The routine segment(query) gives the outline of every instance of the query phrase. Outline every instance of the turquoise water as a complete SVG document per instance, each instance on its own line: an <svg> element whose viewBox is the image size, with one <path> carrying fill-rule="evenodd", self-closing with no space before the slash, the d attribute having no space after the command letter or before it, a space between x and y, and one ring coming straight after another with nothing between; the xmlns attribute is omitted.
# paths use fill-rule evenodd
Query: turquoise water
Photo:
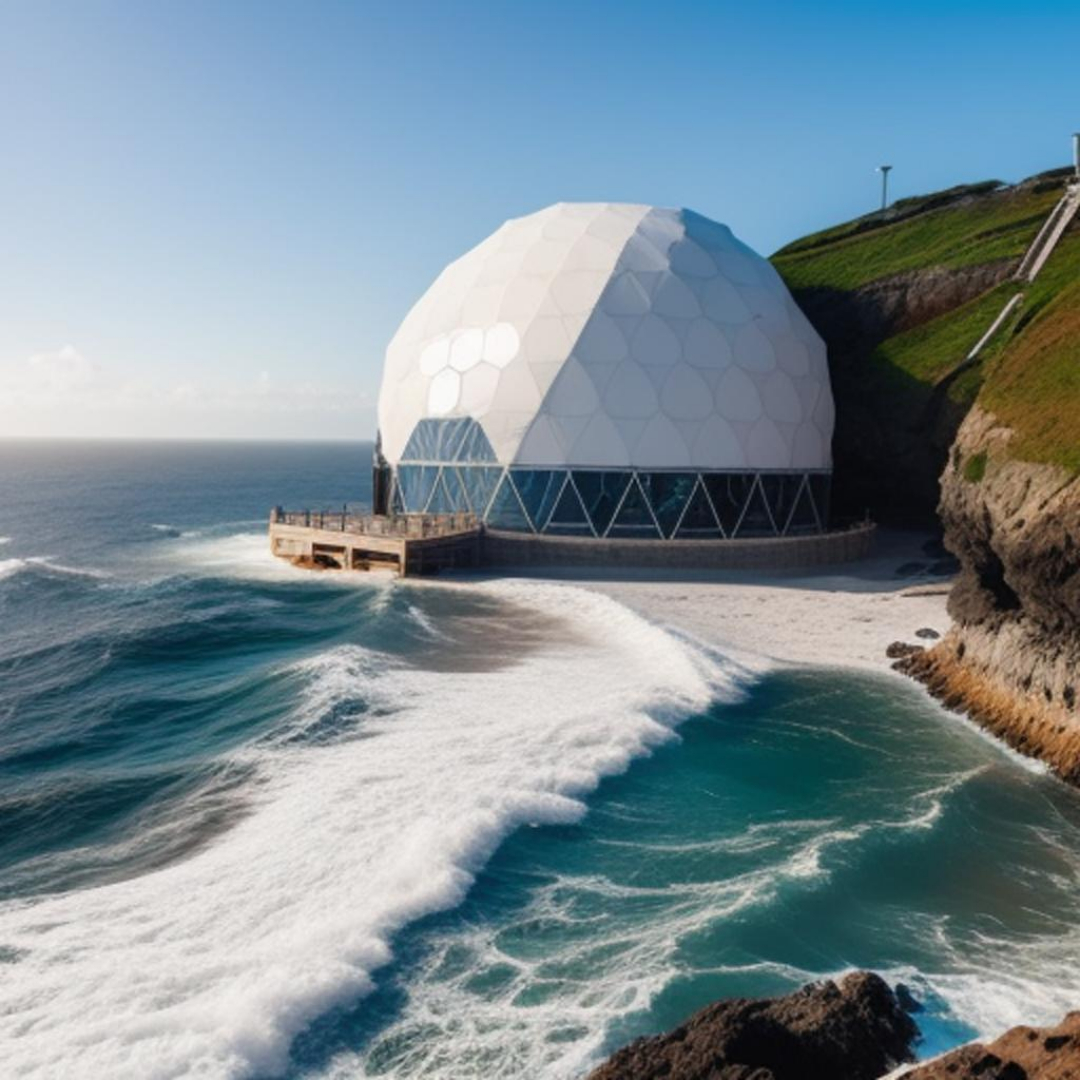
<svg viewBox="0 0 1080 1080"><path fill-rule="evenodd" d="M923 1005L924 1054L1020 1020L1046 1020L1076 1004L1080 799L890 677L746 667L580 588L533 582L421 583L299 574L267 556L262 516L271 503L330 506L365 501L367 448L351 446L0 446L0 865L0 1058L16 1076L575 1077L629 1037L665 1028L719 995L771 993L851 967L870 967L910 986Z"/></svg>

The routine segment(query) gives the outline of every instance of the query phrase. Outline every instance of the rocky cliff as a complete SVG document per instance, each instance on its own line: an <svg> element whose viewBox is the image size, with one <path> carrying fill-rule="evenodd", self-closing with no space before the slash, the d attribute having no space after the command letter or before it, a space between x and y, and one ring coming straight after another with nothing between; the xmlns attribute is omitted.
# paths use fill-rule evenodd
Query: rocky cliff
<svg viewBox="0 0 1080 1080"><path fill-rule="evenodd" d="M1064 190L1066 174L1059 169L1010 187L990 183L964 187L901 203L884 215L873 215L791 244L773 258L829 346L837 417L833 502L850 513L866 506L880 521L907 524L938 522L962 569L948 603L954 628L935 648L900 660L897 666L922 680L947 704L965 712L1022 751L1044 759L1069 781L1080 783L1080 266L1080 217L1075 220L1032 285L1013 280L1020 259ZM1008 300L1019 294L1019 304L974 364L965 358Z"/></svg>
<svg viewBox="0 0 1080 1080"><path fill-rule="evenodd" d="M1052 1028L1015 1027L989 1044L976 1043L967 1045L904 1073L897 1080L1076 1080L1080 1075L1080 1013L1074 1012L1065 1017L1062 1023Z"/></svg>
<svg viewBox="0 0 1080 1080"><path fill-rule="evenodd" d="M948 598L954 629L932 650L905 658L898 666L919 678L948 705L963 710L1019 750L1047 761L1066 779L1080 785L1080 503L1080 475L1061 466L1016 460L1009 449L1017 433L977 405L963 423L943 476L940 509L946 544L960 560L961 572ZM1080 441L1080 414L1075 418Z"/></svg>

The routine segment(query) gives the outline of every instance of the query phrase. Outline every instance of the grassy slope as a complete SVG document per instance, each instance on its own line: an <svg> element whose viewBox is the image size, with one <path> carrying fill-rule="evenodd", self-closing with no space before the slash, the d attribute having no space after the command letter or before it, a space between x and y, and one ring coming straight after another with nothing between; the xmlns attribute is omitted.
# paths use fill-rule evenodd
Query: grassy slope
<svg viewBox="0 0 1080 1080"><path fill-rule="evenodd" d="M848 290L894 274L937 266L952 268L975 265L1021 256L1059 196L1057 191L988 196L922 213L881 227L853 233L844 228L809 237L779 251L772 259L791 287L826 286Z"/></svg>
<svg viewBox="0 0 1080 1080"><path fill-rule="evenodd" d="M951 384L948 397L965 406L976 399L1018 432L1010 451L1025 460L1052 462L1080 471L1080 222L1076 220L1016 313L983 353L980 364ZM938 267L959 268L1021 257L1061 193L1057 188L1047 191L1013 191L977 197L920 212L920 200L911 200L899 210L914 215L875 227L874 216L807 237L777 252L772 260L792 289L822 287L850 290L908 271ZM1017 285L1008 281L964 305L881 343L867 359L866 384L870 392L907 397L913 411L928 394L933 384L961 360L982 335ZM966 190L986 192L986 184ZM934 206L936 196L921 201Z"/></svg>
<svg viewBox="0 0 1080 1080"><path fill-rule="evenodd" d="M996 355L988 363L978 402L1017 432L1009 451L1020 459L1059 464L1075 473L1080 471L1080 228L1075 221L1021 304L1020 315Z"/></svg>

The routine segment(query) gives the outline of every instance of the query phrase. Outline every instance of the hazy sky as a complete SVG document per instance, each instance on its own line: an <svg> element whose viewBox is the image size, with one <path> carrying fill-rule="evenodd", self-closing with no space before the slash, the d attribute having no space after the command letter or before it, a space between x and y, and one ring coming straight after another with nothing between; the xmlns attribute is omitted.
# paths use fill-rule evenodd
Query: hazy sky
<svg viewBox="0 0 1080 1080"><path fill-rule="evenodd" d="M404 314L443 266L509 218L560 200L620 200L688 206L724 222L765 254L807 231L871 210L879 194L875 164L891 161L896 196L992 177L1011 180L1067 161L1070 132L1080 126L1078 3L775 3L763 2L373 3L159 0L118 3L0 0L0 435L102 434L179 436L370 437L383 349Z"/></svg>

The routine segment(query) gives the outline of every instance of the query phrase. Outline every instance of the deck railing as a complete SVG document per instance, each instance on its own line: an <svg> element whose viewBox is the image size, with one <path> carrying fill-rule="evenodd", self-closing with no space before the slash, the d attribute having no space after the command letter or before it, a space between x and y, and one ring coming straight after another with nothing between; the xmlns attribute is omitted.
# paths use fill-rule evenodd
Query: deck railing
<svg viewBox="0 0 1080 1080"><path fill-rule="evenodd" d="M477 528L479 523L476 514L463 512L446 514L425 513L390 515L357 514L344 510L339 512L313 510L291 511L276 506L271 512L270 523L318 529L360 535L415 538L424 538L452 535Z"/></svg>

